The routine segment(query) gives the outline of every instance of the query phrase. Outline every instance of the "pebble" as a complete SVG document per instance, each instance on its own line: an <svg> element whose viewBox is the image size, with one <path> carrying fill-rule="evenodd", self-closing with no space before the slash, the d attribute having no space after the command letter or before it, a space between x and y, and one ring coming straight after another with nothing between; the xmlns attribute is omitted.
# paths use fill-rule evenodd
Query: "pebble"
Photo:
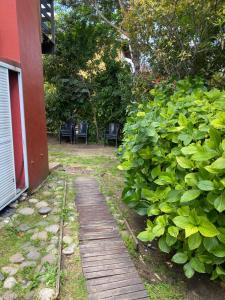
<svg viewBox="0 0 225 300"><path fill-rule="evenodd" d="M51 225L45 228L46 231L51 233L56 234L59 230L59 225L55 224L53 225Z"/></svg>
<svg viewBox="0 0 225 300"><path fill-rule="evenodd" d="M43 288L45 289L41 289L39 292L39 300L52 300L54 297L55 293L53 289L49 288Z"/></svg>
<svg viewBox="0 0 225 300"><path fill-rule="evenodd" d="M16 253L16 254L10 257L9 259L11 263L15 263L18 264L23 262L24 260L24 258L22 254L20 253Z"/></svg>
<svg viewBox="0 0 225 300"><path fill-rule="evenodd" d="M30 245L25 249L24 249L26 253L28 253L32 251L37 251L38 250L35 246L31 245Z"/></svg>
<svg viewBox="0 0 225 300"><path fill-rule="evenodd" d="M47 226L49 223L46 221L41 221L36 224L37 227L42 226Z"/></svg>
<svg viewBox="0 0 225 300"><path fill-rule="evenodd" d="M5 273L11 276L15 275L18 271L19 270L18 267L14 266L16 267L12 266L4 266L6 267L2 267L2 269L1 269L3 273Z"/></svg>
<svg viewBox="0 0 225 300"><path fill-rule="evenodd" d="M63 249L62 253L65 255L72 255L74 253L76 246L75 244L72 244L67 247Z"/></svg>
<svg viewBox="0 0 225 300"><path fill-rule="evenodd" d="M41 201L39 202L35 205L37 209L38 207L38 209L44 207L48 207L48 203L45 201Z"/></svg>
<svg viewBox="0 0 225 300"><path fill-rule="evenodd" d="M25 250L29 247L31 246L31 242L30 241L25 243L21 246L21 249Z"/></svg>
<svg viewBox="0 0 225 300"><path fill-rule="evenodd" d="M18 206L18 202L16 201L10 204L10 208L17 208Z"/></svg>
<svg viewBox="0 0 225 300"><path fill-rule="evenodd" d="M16 279L13 277L8 277L4 282L3 288L4 287L6 289L12 289L17 283Z"/></svg>
<svg viewBox="0 0 225 300"><path fill-rule="evenodd" d="M51 212L53 210L49 207L42 207L38 210L39 214L44 215L45 215Z"/></svg>
<svg viewBox="0 0 225 300"><path fill-rule="evenodd" d="M42 264L46 263L46 262L50 264L54 264L56 261L56 255L52 254L49 254L43 257L41 263L42 261Z"/></svg>
<svg viewBox="0 0 225 300"><path fill-rule="evenodd" d="M42 194L43 196L48 197L52 195L52 193L48 191L43 191Z"/></svg>
<svg viewBox="0 0 225 300"><path fill-rule="evenodd" d="M36 266L36 262L34 261L25 261L20 265L20 269L22 269L28 267L35 267Z"/></svg>
<svg viewBox="0 0 225 300"><path fill-rule="evenodd" d="M66 244L71 244L73 241L72 237L66 235L66 236L63 237L63 242Z"/></svg>
<svg viewBox="0 0 225 300"><path fill-rule="evenodd" d="M38 251L34 250L35 251L31 251L27 254L27 258L30 260L38 260L39 259L41 255L40 254Z"/></svg>
<svg viewBox="0 0 225 300"><path fill-rule="evenodd" d="M39 202L39 200L37 199L32 198L28 200L30 203L35 204Z"/></svg>
<svg viewBox="0 0 225 300"><path fill-rule="evenodd" d="M48 235L46 231L40 231L42 232L35 233L32 235L31 240L39 240L46 241L48 239Z"/></svg>
<svg viewBox="0 0 225 300"><path fill-rule="evenodd" d="M29 230L30 228L31 227L26 224L21 224L20 226L19 224L18 231L23 232L25 232Z"/></svg>
<svg viewBox="0 0 225 300"><path fill-rule="evenodd" d="M17 212L22 215L28 215L26 216L34 214L34 209L27 207L21 209Z"/></svg>
<svg viewBox="0 0 225 300"><path fill-rule="evenodd" d="M10 291L7 292L3 294L3 298L0 298L0 299L7 300L14 300L18 299L16 294L12 292L8 292Z"/></svg>

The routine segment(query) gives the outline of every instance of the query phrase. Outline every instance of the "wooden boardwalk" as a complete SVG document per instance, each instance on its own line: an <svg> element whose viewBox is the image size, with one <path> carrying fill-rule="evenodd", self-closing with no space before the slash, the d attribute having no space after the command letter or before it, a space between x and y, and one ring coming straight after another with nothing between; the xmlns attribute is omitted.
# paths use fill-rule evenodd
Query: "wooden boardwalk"
<svg viewBox="0 0 225 300"><path fill-rule="evenodd" d="M79 177L76 181L76 205L79 213L80 231L79 237L83 271L87 281L87 287L89 295L89 300L106 299L130 300L135 299L145 300L149 299L143 284L127 251L119 234L116 223L108 209L104 196L100 193L97 181L92 177Z"/></svg>

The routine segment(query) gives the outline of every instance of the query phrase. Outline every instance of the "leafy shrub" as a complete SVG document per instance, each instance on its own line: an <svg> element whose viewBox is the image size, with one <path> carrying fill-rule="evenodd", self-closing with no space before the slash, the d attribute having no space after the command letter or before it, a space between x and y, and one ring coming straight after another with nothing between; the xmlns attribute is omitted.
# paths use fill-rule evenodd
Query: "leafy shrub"
<svg viewBox="0 0 225 300"><path fill-rule="evenodd" d="M158 245L161 251L173 254L172 261L178 264L182 264L186 277L191 278L195 272L211 274L211 279L219 278L225 281L225 269L223 265L225 261L225 123L225 92L214 89L208 91L201 81L197 79L191 81L186 79L176 82L174 92L165 87L159 86L150 91L151 96L148 102L134 107L130 114L124 130L125 134L124 143L121 152L121 162L119 169L126 171L126 186L123 193L124 201L141 215L148 215L146 230L139 234L139 239L143 241L151 241L158 238Z"/></svg>

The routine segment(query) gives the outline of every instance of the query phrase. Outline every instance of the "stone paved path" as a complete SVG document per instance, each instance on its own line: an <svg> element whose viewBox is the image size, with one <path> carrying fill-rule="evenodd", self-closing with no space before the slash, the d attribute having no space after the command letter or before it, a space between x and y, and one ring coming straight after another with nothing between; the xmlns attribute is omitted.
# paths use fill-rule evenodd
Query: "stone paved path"
<svg viewBox="0 0 225 300"><path fill-rule="evenodd" d="M97 181L91 177L79 177L76 181L76 203L79 215L80 227L80 247L83 271L87 281L87 287L89 295L89 300L106 299L119 299L124 300L139 299L145 300L149 299L143 284L127 251L119 234L116 223L108 209L104 196L100 193Z"/></svg>

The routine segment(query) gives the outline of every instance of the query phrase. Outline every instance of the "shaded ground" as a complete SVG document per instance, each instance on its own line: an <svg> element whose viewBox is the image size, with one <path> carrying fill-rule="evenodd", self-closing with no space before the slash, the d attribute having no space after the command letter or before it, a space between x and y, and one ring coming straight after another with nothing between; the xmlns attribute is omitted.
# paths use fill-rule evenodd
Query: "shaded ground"
<svg viewBox="0 0 225 300"><path fill-rule="evenodd" d="M135 234L144 228L144 219L140 218L121 203L121 192L123 188L123 174L117 168L118 161L115 156L115 149L111 147L75 145L64 144L58 145L56 141L50 143L50 161L61 163L66 171L75 175L86 174L90 174L97 177L102 187L102 191L105 195L114 217L117 219L122 237L129 251L132 255L136 265L140 273L145 280L147 289L152 300L225 300L225 290L221 288L219 283L212 283L207 275L197 276L190 280L186 279L183 274L182 268L173 265L170 261L169 256L163 254L159 252L155 244L147 245L140 244L139 253L135 249L133 241L124 224L124 217L128 220Z"/></svg>
<svg viewBox="0 0 225 300"><path fill-rule="evenodd" d="M85 156L83 157L92 156L100 156L111 157L109 158L115 157L116 149L115 147L98 145L94 144L87 144L89 145L83 144L71 144L67 142L63 141L61 145L59 143L57 139L52 137L49 137L49 143L51 146L51 151L56 151L62 152L60 151L65 151L78 156Z"/></svg>

